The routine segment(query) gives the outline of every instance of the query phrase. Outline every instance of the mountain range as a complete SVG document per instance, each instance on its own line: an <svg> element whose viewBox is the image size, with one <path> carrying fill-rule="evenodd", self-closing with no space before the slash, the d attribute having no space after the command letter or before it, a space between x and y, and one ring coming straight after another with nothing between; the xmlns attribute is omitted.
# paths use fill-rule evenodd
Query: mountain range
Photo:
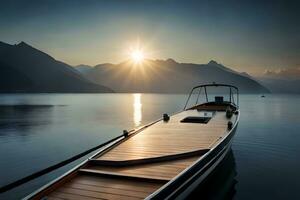
<svg viewBox="0 0 300 200"><path fill-rule="evenodd" d="M274 70L269 70L265 72L262 76L256 78L260 83L264 85L270 89L272 93L283 93L296 94L300 94L300 86L299 88L300 82L300 67L296 68L286 68Z"/></svg>
<svg viewBox="0 0 300 200"><path fill-rule="evenodd" d="M257 80L246 73L240 73L222 65L213 60L206 64L179 63L172 59L162 60L146 60L142 63L138 64L128 60L118 64L103 63L95 66L81 65L74 67L55 59L49 55L23 42L13 45L0 42L0 93L7 93L25 92L32 93L75 93L122 92L168 93L186 93L195 85L210 83L215 82L235 85L240 88L241 93L269 93L269 89L264 86L264 82Z"/></svg>
<svg viewBox="0 0 300 200"><path fill-rule="evenodd" d="M106 85L110 87L117 92L137 92L160 93L186 93L195 85L211 83L215 82L235 85L239 88L241 93L269 93L270 91L261 84L244 73L240 73L222 65L213 60L206 64L179 63L172 59L165 60L147 60L140 64L134 63L128 60L119 64L111 64L109 63L96 65L96 66L81 65L74 67L90 80L96 83Z"/></svg>
<svg viewBox="0 0 300 200"><path fill-rule="evenodd" d="M11 45L1 42L0 43L0 92L3 93L25 92L32 93L75 93L98 92L113 92L110 88L91 82L79 73L73 67L55 59L45 53L34 48L24 42L22 42L16 45Z"/></svg>

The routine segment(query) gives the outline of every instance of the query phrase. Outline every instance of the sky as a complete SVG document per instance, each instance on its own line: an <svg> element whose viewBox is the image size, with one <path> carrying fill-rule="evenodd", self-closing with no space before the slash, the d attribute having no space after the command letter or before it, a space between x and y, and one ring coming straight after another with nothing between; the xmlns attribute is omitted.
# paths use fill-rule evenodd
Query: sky
<svg viewBox="0 0 300 200"><path fill-rule="evenodd" d="M245 71L251 74L258 75L268 71L296 69L300 68L300 15L298 11L300 4L296 1L213 1L192 1L150 0L146 1L140 0L105 1L95 0L57 0L33 1L29 0L23 1L12 0L0 2L0 41L13 44L23 41L49 54L55 58L71 65L85 64L94 65L101 63L118 63L128 59L128 53L129 49L138 45L143 49L148 59L161 59L174 58L177 62L198 63L206 63L213 60L239 71Z"/></svg>

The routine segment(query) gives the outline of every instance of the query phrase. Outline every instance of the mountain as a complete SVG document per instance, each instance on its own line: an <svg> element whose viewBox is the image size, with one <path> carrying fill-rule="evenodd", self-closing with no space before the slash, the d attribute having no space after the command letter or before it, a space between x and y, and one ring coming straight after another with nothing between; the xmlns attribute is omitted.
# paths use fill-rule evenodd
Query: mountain
<svg viewBox="0 0 300 200"><path fill-rule="evenodd" d="M274 70L269 70L265 71L265 73L261 76L264 78L276 80L300 80L300 67L295 67L297 68L285 68Z"/></svg>
<svg viewBox="0 0 300 200"><path fill-rule="evenodd" d="M300 94L300 86L299 88L300 82L300 67L296 68L285 68L272 70L268 70L261 76L256 78L260 83L266 86L274 93L283 93L296 94Z"/></svg>
<svg viewBox="0 0 300 200"><path fill-rule="evenodd" d="M240 73L242 76L246 76L245 77L253 79L253 77L246 72L242 72Z"/></svg>
<svg viewBox="0 0 300 200"><path fill-rule="evenodd" d="M85 73L92 69L92 66L82 64L80 65L75 66L76 70L77 70L82 73Z"/></svg>
<svg viewBox="0 0 300 200"><path fill-rule="evenodd" d="M252 78L242 75L239 73L214 61L204 64L179 63L172 59L165 60L148 60L141 64L135 64L130 61L123 62L119 64L101 64L93 67L89 67L89 70L82 70L78 67L76 68L90 80L96 83L110 86L114 90L118 92L142 92L165 93L184 93L190 91L191 88L196 85L215 82L218 83L223 83L235 85L239 87L242 93L269 93L269 90Z"/></svg>
<svg viewBox="0 0 300 200"><path fill-rule="evenodd" d="M262 77L258 77L260 78L257 78L261 84L262 84L269 88L272 93L277 93L296 94L300 94L300 86L299 88L300 83L300 79L289 79L291 80L285 79L278 79Z"/></svg>
<svg viewBox="0 0 300 200"><path fill-rule="evenodd" d="M85 78L72 67L62 62L56 60L50 56L32 47L24 42L22 42L16 45L11 45L1 42L0 43L0 92L32 92L53 93L51 92L60 93L71 93L104 92L112 92L112 90L104 86L93 83Z"/></svg>

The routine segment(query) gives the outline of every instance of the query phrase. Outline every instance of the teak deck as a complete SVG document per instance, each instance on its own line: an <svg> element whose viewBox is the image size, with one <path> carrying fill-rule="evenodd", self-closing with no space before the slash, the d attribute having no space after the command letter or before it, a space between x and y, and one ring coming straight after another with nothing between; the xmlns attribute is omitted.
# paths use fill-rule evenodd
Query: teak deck
<svg viewBox="0 0 300 200"><path fill-rule="evenodd" d="M96 177L82 174L73 179L62 186L48 195L48 199L80 199L84 200L99 199L142 199L146 196L150 194L157 189L162 185L161 183L149 182L142 182L134 180L126 179L120 179L104 177Z"/></svg>
<svg viewBox="0 0 300 200"><path fill-rule="evenodd" d="M88 162L78 170L51 186L34 197L34 199L39 199L46 196L49 199L143 199L172 179L191 165L207 152L221 139L228 134L227 123L231 120L234 124L237 117L234 115L228 119L223 108L210 108L206 107L201 109L187 110L172 116L168 122L159 121L148 127L124 139L106 151L101 153ZM207 124L197 123L181 123L180 121L186 117L191 116L203 116L205 113L212 114L212 118Z"/></svg>

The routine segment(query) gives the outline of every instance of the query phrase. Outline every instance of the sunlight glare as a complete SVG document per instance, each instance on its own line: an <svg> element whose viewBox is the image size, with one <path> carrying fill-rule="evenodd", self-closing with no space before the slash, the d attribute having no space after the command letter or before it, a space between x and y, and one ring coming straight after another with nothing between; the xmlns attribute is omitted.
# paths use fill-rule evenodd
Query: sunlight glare
<svg viewBox="0 0 300 200"><path fill-rule="evenodd" d="M145 58L144 54L141 50L137 49L133 51L132 51L130 55L132 60L136 63L141 63L144 59Z"/></svg>

